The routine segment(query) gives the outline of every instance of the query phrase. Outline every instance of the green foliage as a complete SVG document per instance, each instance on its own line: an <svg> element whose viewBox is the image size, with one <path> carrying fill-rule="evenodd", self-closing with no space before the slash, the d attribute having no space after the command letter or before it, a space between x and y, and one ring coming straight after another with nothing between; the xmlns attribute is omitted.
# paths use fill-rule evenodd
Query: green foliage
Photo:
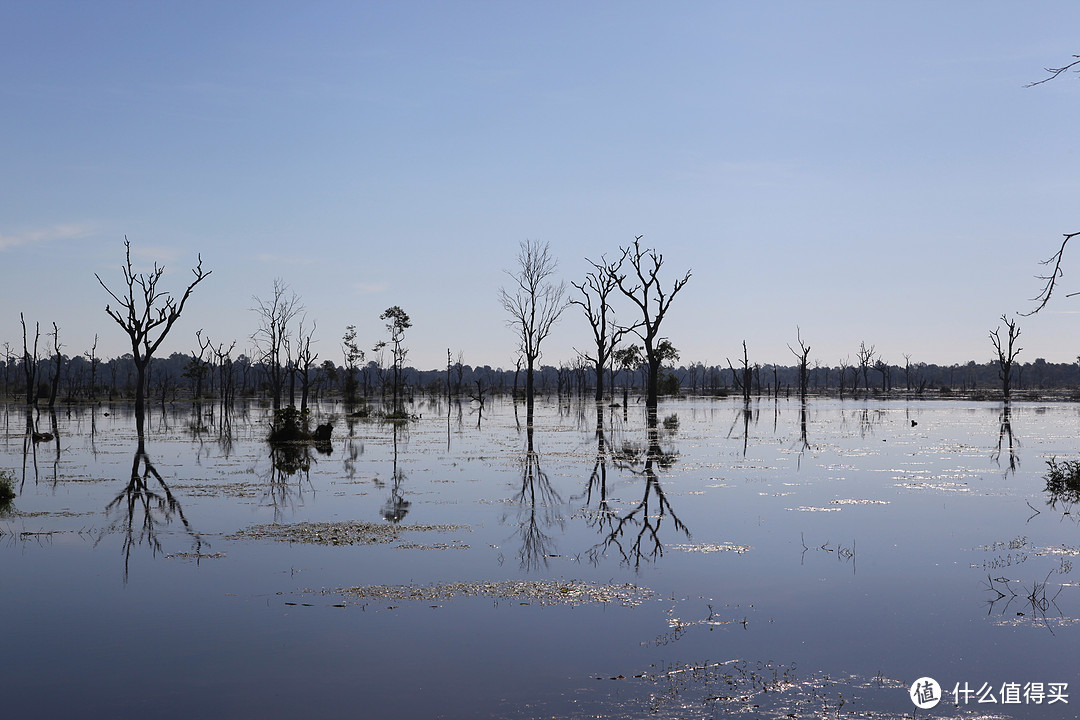
<svg viewBox="0 0 1080 720"><path fill-rule="evenodd" d="M679 352L668 339L663 339L655 349L656 355L659 359L661 364L667 364L672 363L678 360L680 356Z"/></svg>
<svg viewBox="0 0 1080 720"><path fill-rule="evenodd" d="M1080 460L1067 460L1059 462L1054 457L1047 461L1048 471L1045 477L1046 485L1045 491L1051 495L1051 504L1058 502L1073 504L1080 502Z"/></svg>
<svg viewBox="0 0 1080 720"><path fill-rule="evenodd" d="M658 387L658 393L662 395L678 396L680 393L681 386L678 378L671 372L664 372L661 376Z"/></svg>
<svg viewBox="0 0 1080 720"><path fill-rule="evenodd" d="M12 502L16 495L15 490L15 478L13 472L6 470L0 470L0 516L6 515L10 510Z"/></svg>
<svg viewBox="0 0 1080 720"><path fill-rule="evenodd" d="M344 394L346 403L352 403L356 401L357 386L356 371L359 364L364 358L364 352L360 350L356 342L357 335L355 325L348 325L343 338L342 346L345 362ZM326 361L324 367L328 363L333 370L333 362ZM328 372L328 377L333 380L333 376Z"/></svg>
<svg viewBox="0 0 1080 720"><path fill-rule="evenodd" d="M636 345L632 344L627 347L618 349L613 352L612 357L615 366L623 370L632 370L637 368L642 362L641 348Z"/></svg>
<svg viewBox="0 0 1080 720"><path fill-rule="evenodd" d="M678 429L680 424L678 414L672 414L664 418L663 423L664 429L670 433L675 433Z"/></svg>
<svg viewBox="0 0 1080 720"><path fill-rule="evenodd" d="M275 411L269 438L270 442L304 441L310 439L310 434L307 430L308 418L308 410L301 412L292 404Z"/></svg>

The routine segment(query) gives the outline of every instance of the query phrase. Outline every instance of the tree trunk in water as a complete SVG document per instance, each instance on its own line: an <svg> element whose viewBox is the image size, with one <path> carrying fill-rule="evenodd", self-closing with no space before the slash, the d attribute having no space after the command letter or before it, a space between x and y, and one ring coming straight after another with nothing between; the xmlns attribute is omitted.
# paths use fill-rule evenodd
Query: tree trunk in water
<svg viewBox="0 0 1080 720"><path fill-rule="evenodd" d="M655 362L649 362L648 367L647 395L646 402L646 406L647 410L655 411L658 405L658 378L660 366L659 360Z"/></svg>
<svg viewBox="0 0 1080 720"><path fill-rule="evenodd" d="M534 373L533 360L530 358L526 372L526 400L528 424L531 428L532 422L532 418L534 407Z"/></svg>
<svg viewBox="0 0 1080 720"><path fill-rule="evenodd" d="M136 362L137 373L135 403L135 412L137 436L141 443L144 437L145 417L145 395L146 373L146 361L142 362Z"/></svg>

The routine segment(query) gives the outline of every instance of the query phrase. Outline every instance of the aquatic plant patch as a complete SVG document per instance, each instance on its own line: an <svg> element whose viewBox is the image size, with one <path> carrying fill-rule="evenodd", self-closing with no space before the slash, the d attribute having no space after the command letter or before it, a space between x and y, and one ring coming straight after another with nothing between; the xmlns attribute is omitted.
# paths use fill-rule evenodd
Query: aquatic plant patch
<svg viewBox="0 0 1080 720"><path fill-rule="evenodd" d="M656 595L651 589L631 584L611 584L603 585L578 581L533 580L524 581L458 582L423 585L368 585L320 591L324 594L341 594L358 600L415 601L429 602L451 600L463 597L481 597L529 604L574 606L613 603L623 606L635 606Z"/></svg>
<svg viewBox="0 0 1080 720"><path fill-rule="evenodd" d="M379 544L396 542L405 532L438 532L471 531L470 526L454 524L436 525L395 525L350 521L346 522L305 522L289 524L263 524L250 526L226 538L231 540L250 539L322 545L338 545Z"/></svg>

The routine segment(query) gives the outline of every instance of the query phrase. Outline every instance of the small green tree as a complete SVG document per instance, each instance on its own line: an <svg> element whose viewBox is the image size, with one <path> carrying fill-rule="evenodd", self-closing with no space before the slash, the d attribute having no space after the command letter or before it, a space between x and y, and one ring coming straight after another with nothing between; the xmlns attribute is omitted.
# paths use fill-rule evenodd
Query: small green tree
<svg viewBox="0 0 1080 720"><path fill-rule="evenodd" d="M345 363L344 391L346 403L355 403L356 399L357 382L356 373L358 366L364 359L364 352L360 350L356 342L357 333L355 325L348 325L343 338L342 347Z"/></svg>
<svg viewBox="0 0 1080 720"><path fill-rule="evenodd" d="M380 319L387 321L386 327L389 332L393 363L392 385L393 403L391 417L402 417L406 416L401 397L401 380L404 363L408 350L403 345L405 331L412 326L410 318L401 307L396 305L387 309L380 315ZM388 345L386 341L381 341L374 346L374 351L378 352Z"/></svg>
<svg viewBox="0 0 1080 720"><path fill-rule="evenodd" d="M625 371L627 379L624 381L623 400L624 407L628 404L628 398L629 382L632 371L641 365L642 361L641 349L637 344L632 344L627 347L614 350L612 353L612 363L614 368L618 368L613 373L613 385L615 376L618 371Z"/></svg>

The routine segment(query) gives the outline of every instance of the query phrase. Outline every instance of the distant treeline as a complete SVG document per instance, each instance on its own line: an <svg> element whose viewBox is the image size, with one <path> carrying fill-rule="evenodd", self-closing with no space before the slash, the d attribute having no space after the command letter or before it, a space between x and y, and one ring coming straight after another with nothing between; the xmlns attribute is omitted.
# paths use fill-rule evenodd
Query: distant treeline
<svg viewBox="0 0 1080 720"><path fill-rule="evenodd" d="M836 395L875 393L941 396L952 392L993 394L1002 390L997 362L940 365L923 363L807 367L809 393ZM130 354L104 361L89 354L83 355L41 358L29 374L21 356L0 357L0 393L6 398L35 398L40 402L78 402L127 399L133 395L137 372ZM176 352L167 358L153 358L148 371L148 397L158 403L197 398L229 400L260 396L269 392L269 368L242 355L235 359L207 360ZM373 361L349 370L328 360L305 370L295 367L284 367L286 402L295 403L305 383L313 400L343 398L351 391L357 399L375 399L389 392L392 370ZM403 369L403 381L407 395L425 394L450 395L465 398L524 391L523 371L458 363L436 370ZM716 395L740 394L744 369L698 363L662 369L660 392L665 395ZM1041 358L1029 363L1015 363L1012 369L1012 388L1018 392L1080 391L1080 365L1073 363L1050 363ZM595 369L583 360L558 366L541 366L536 373L536 391L542 395L588 397L594 391ZM799 387L799 366L750 365L751 393L759 396L796 395ZM606 373L606 386L615 397L644 391L646 367ZM26 392L29 377L35 392Z"/></svg>

